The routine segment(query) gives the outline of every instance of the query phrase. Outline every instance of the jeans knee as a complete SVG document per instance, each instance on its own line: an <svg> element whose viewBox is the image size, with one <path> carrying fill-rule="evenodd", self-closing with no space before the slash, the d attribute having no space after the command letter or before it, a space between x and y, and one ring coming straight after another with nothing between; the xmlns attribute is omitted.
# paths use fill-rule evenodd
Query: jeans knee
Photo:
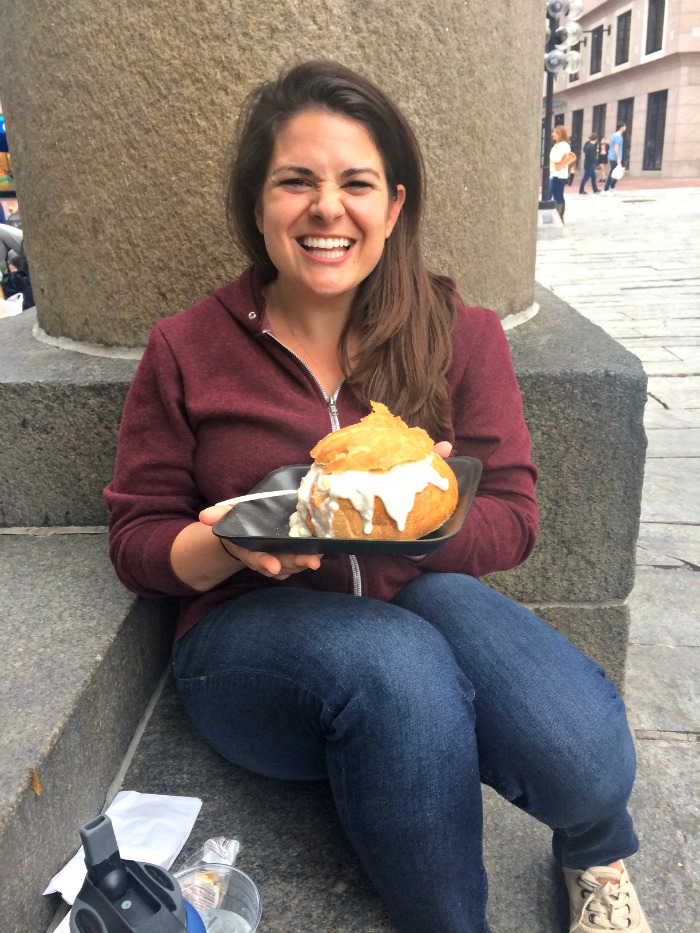
<svg viewBox="0 0 700 933"><path fill-rule="evenodd" d="M623 715L618 726L603 730L601 735L584 744L576 753L576 762L570 762L567 775L562 772L562 782L565 790L562 796L570 801L568 819L558 821L561 826L594 822L624 810L631 794L636 770L636 757L633 742Z"/></svg>
<svg viewBox="0 0 700 933"><path fill-rule="evenodd" d="M388 635L374 645L342 697L334 715L334 730L362 721L364 729L375 735L381 735L390 740L410 743L428 741L443 742L445 736L464 730L473 732L473 708L474 688L456 663L449 648L437 632L423 625L426 630L418 636L406 630L399 636Z"/></svg>

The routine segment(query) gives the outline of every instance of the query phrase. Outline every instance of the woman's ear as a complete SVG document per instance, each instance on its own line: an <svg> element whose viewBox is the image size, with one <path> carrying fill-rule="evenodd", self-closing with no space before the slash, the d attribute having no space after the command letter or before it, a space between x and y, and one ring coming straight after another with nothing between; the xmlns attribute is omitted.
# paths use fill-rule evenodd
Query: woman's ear
<svg viewBox="0 0 700 933"><path fill-rule="evenodd" d="M405 202L406 192L405 186L401 185L396 185L396 195L390 203L386 228L385 239L390 236L397 221L404 203Z"/></svg>
<svg viewBox="0 0 700 933"><path fill-rule="evenodd" d="M263 236L264 234L263 213L261 204L258 202L255 208L255 214L256 224L259 231Z"/></svg>

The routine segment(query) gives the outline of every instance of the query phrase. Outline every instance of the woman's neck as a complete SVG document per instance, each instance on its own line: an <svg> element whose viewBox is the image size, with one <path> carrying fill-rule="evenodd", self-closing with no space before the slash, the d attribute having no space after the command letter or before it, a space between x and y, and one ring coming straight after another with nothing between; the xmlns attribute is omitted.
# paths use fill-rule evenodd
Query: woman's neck
<svg viewBox="0 0 700 933"><path fill-rule="evenodd" d="M274 336L300 358L314 374L328 396L332 395L344 377L340 363L339 342L350 312L350 302L346 297L341 301L309 301L307 296L297 296L282 288L275 281L263 288L266 315ZM347 341L351 359L355 342L351 333Z"/></svg>
<svg viewBox="0 0 700 933"><path fill-rule="evenodd" d="M330 345L337 346L341 334L349 318L352 298L346 295L326 299L299 293L275 280L263 289L266 305L266 312L274 329L275 323L280 324L308 339L326 346Z"/></svg>

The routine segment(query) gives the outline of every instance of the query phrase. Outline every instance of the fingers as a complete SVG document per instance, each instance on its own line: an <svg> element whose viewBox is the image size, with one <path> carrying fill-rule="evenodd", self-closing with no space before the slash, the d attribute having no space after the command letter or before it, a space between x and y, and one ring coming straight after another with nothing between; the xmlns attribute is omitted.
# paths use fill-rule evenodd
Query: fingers
<svg viewBox="0 0 700 933"><path fill-rule="evenodd" d="M199 521L206 525L212 526L229 511L230 507L214 505L206 508L199 513Z"/></svg>
<svg viewBox="0 0 700 933"><path fill-rule="evenodd" d="M238 547L236 555L248 567L264 576L280 580L285 580L294 574L309 570L318 570L321 564L321 555L300 555L283 553L273 554L262 552L244 551L246 550Z"/></svg>
<svg viewBox="0 0 700 933"><path fill-rule="evenodd" d="M450 442L446 441L440 441L434 445L433 451L441 457L446 460L451 454L453 446Z"/></svg>

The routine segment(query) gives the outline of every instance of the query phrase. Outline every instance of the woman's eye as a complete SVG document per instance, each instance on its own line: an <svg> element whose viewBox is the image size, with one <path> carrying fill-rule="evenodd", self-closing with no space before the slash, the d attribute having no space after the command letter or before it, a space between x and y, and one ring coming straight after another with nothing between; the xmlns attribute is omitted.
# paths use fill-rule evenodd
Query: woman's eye
<svg viewBox="0 0 700 933"><path fill-rule="evenodd" d="M361 191L370 189L372 187L370 183L366 181L358 180L354 180L347 183L345 187L352 190Z"/></svg>
<svg viewBox="0 0 700 933"><path fill-rule="evenodd" d="M282 180L281 184L286 187L291 188L305 188L309 186L309 182L303 178L291 178Z"/></svg>

